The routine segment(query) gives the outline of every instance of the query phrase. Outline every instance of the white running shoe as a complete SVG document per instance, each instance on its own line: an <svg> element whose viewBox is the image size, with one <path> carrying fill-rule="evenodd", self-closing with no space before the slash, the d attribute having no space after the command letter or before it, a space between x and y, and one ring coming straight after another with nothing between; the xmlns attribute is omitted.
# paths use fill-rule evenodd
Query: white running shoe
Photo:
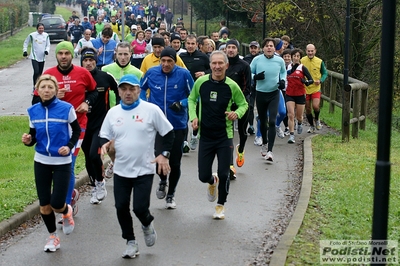
<svg viewBox="0 0 400 266"><path fill-rule="evenodd" d="M154 245L157 238L157 235L155 230L153 226L153 223L149 223L151 224L146 227L142 225L142 228L146 245L149 247L153 246Z"/></svg>
<svg viewBox="0 0 400 266"><path fill-rule="evenodd" d="M208 200L211 202L213 202L217 199L218 195L218 187L219 179L217 175L217 173L213 173L214 181L215 182L211 185L212 184L208 184L207 193Z"/></svg>
<svg viewBox="0 0 400 266"><path fill-rule="evenodd" d="M101 201L97 199L97 188L95 187L93 187L91 196L90 201L91 204L100 204L101 202Z"/></svg>
<svg viewBox="0 0 400 266"><path fill-rule="evenodd" d="M198 142L197 134L196 136L192 135L190 142L190 149L192 150L196 150Z"/></svg>
<svg viewBox="0 0 400 266"><path fill-rule="evenodd" d="M262 144L262 137L261 136L259 137L256 136L254 140L254 145L261 146Z"/></svg>
<svg viewBox="0 0 400 266"><path fill-rule="evenodd" d="M96 195L98 200L100 201L105 200L103 199L107 196L107 192L105 184L106 184L105 180L104 180L101 182L95 181L96 189L97 191Z"/></svg>
<svg viewBox="0 0 400 266"><path fill-rule="evenodd" d="M113 162L109 162L107 167L104 173L104 176L109 179L113 177Z"/></svg>
<svg viewBox="0 0 400 266"><path fill-rule="evenodd" d="M217 219L221 220L225 218L224 211L225 209L223 205L217 205L215 208L215 213L213 215L213 219Z"/></svg>
<svg viewBox="0 0 400 266"><path fill-rule="evenodd" d="M165 208L168 209L176 209L176 203L174 197L167 197L166 199L166 203Z"/></svg>
<svg viewBox="0 0 400 266"><path fill-rule="evenodd" d="M316 129L318 130L322 129L322 125L319 119L318 121L317 119L316 124Z"/></svg>
<svg viewBox="0 0 400 266"><path fill-rule="evenodd" d="M281 128L280 126L276 126L276 134L279 138L283 139L284 137L284 133Z"/></svg>
<svg viewBox="0 0 400 266"><path fill-rule="evenodd" d="M295 143L295 139L294 135L290 135L289 138L288 143L291 144Z"/></svg>
<svg viewBox="0 0 400 266"><path fill-rule="evenodd" d="M266 160L270 162L273 162L273 153L270 151L268 151L265 157Z"/></svg>
<svg viewBox="0 0 400 266"><path fill-rule="evenodd" d="M52 233L47 239L46 245L44 247L44 251L47 252L54 252L58 249L60 248L60 240L56 233Z"/></svg>
<svg viewBox="0 0 400 266"><path fill-rule="evenodd" d="M265 144L264 143L261 147L261 152L260 150L262 157L265 157L267 153L267 145Z"/></svg>
<svg viewBox="0 0 400 266"><path fill-rule="evenodd" d="M137 240L131 240L127 242L127 247L123 254L122 255L123 258L134 258L138 255L140 254L139 251L138 244Z"/></svg>

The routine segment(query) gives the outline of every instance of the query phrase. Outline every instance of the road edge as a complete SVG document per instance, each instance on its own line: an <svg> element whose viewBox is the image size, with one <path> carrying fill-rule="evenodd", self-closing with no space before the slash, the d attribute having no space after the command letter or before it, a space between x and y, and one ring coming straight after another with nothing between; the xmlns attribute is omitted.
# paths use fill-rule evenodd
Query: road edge
<svg viewBox="0 0 400 266"><path fill-rule="evenodd" d="M287 254L293 242L294 238L297 234L304 218L308 205L311 193L312 186L313 172L313 159L311 139L319 134L316 134L305 138L303 144L303 176L300 194L297 203L297 205L289 224L279 242L277 246L274 250L270 261L269 266L280 266L285 265Z"/></svg>

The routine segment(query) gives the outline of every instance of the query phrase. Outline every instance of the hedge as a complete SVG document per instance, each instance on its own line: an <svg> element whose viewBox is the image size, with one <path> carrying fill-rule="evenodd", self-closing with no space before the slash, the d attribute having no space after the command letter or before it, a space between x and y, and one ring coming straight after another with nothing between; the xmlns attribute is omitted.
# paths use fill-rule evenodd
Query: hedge
<svg viewBox="0 0 400 266"><path fill-rule="evenodd" d="M29 16L29 5L28 1L17 0L5 2L4 0L0 0L0 34L4 33L12 29L19 28L26 24L28 20Z"/></svg>

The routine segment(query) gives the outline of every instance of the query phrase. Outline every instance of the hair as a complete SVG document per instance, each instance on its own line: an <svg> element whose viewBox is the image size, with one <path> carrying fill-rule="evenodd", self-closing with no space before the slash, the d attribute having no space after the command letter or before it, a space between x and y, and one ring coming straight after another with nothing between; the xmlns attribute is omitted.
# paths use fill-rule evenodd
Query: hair
<svg viewBox="0 0 400 266"><path fill-rule="evenodd" d="M275 40L274 38L270 38L268 37L264 39L261 46L262 48L265 47L266 44L270 42L272 42L275 48Z"/></svg>
<svg viewBox="0 0 400 266"><path fill-rule="evenodd" d="M210 44L213 48L214 51L216 48L215 42L211 39L209 39L210 43Z"/></svg>
<svg viewBox="0 0 400 266"><path fill-rule="evenodd" d="M102 31L102 36L110 37L110 39L113 35L113 30L110 28L104 28Z"/></svg>
<svg viewBox="0 0 400 266"><path fill-rule="evenodd" d="M116 46L116 50L117 52L118 48L129 48L129 52L131 52L131 44L130 46L129 42L123 41L121 42L119 42Z"/></svg>
<svg viewBox="0 0 400 266"><path fill-rule="evenodd" d="M290 49L285 49L282 53L281 55L282 57L287 54L291 55L291 51L293 50Z"/></svg>
<svg viewBox="0 0 400 266"><path fill-rule="evenodd" d="M141 30L136 32L136 36L137 36L141 33L142 33L144 37L145 33L143 30Z"/></svg>
<svg viewBox="0 0 400 266"><path fill-rule="evenodd" d="M195 39L196 43L197 41L197 39L195 34L189 34L186 39Z"/></svg>
<svg viewBox="0 0 400 266"><path fill-rule="evenodd" d="M210 56L210 64L211 62L212 57L216 54L219 54L223 55L224 59L224 62L227 63L229 62L228 58L225 52L218 50L216 50L212 52Z"/></svg>
<svg viewBox="0 0 400 266"><path fill-rule="evenodd" d="M163 32L159 34L164 37L166 34L169 38L170 37L170 33L167 31Z"/></svg>
<svg viewBox="0 0 400 266"><path fill-rule="evenodd" d="M285 41L289 43L290 43L290 37L287 35L283 35L281 38L281 40Z"/></svg>
<svg viewBox="0 0 400 266"><path fill-rule="evenodd" d="M182 28L178 31L186 31L186 34L188 34L188 30L184 28Z"/></svg>
<svg viewBox="0 0 400 266"><path fill-rule="evenodd" d="M209 39L209 37L204 35L202 36L197 37L197 41L198 45L204 45L204 40ZM189 39L189 36L188 37Z"/></svg>
<svg viewBox="0 0 400 266"><path fill-rule="evenodd" d="M226 26L226 22L227 21L223 20L221 22L220 20L220 24L223 26Z"/></svg>
<svg viewBox="0 0 400 266"><path fill-rule="evenodd" d="M36 30L37 29L41 26L45 27L44 26L44 24L39 22L36 26Z"/></svg>
<svg viewBox="0 0 400 266"><path fill-rule="evenodd" d="M304 52L300 49L298 48L294 48L293 51L292 49L290 53L291 55L292 56L297 53L301 54L300 55L300 59L301 58L304 56Z"/></svg>
<svg viewBox="0 0 400 266"><path fill-rule="evenodd" d="M45 75L42 75L38 78L36 82L35 87L37 90L39 87L41 82L47 80L48 80L52 81L56 89L56 93L57 92L59 88L57 79L53 76L48 74L43 74Z"/></svg>

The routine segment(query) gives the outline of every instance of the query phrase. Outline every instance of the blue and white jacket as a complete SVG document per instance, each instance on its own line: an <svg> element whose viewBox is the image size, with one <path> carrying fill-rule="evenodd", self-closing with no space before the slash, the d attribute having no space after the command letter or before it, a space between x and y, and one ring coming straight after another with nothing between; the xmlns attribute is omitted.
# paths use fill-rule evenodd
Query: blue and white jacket
<svg viewBox="0 0 400 266"><path fill-rule="evenodd" d="M91 41L93 45L93 47L99 50L99 48L103 47L103 49L102 53L98 55L97 66L101 66L110 64L114 62L114 53L117 43L115 40L111 39L107 42L109 43L104 44L101 38L101 37L95 39Z"/></svg>
<svg viewBox="0 0 400 266"><path fill-rule="evenodd" d="M149 68L141 80L141 91L140 98L159 106L169 121L173 126L175 130L186 129L188 120L188 106L187 99L194 84L194 81L189 71L185 68L175 65L171 72L166 74L162 70L161 64L160 65ZM181 110L177 112L171 109L170 106L175 102L179 102L182 106Z"/></svg>
<svg viewBox="0 0 400 266"><path fill-rule="evenodd" d="M59 148L63 146L70 146L71 152L80 135L80 129L75 111L72 105L66 102L60 100L54 97L54 98L45 104L41 102L29 107L27 111L29 116L31 132L32 132L36 135L32 135L32 146L36 141L35 151L36 151L34 159L37 162L45 164L58 165L71 163L71 154L63 156L58 153ZM75 123L79 126L70 127L71 123Z"/></svg>

